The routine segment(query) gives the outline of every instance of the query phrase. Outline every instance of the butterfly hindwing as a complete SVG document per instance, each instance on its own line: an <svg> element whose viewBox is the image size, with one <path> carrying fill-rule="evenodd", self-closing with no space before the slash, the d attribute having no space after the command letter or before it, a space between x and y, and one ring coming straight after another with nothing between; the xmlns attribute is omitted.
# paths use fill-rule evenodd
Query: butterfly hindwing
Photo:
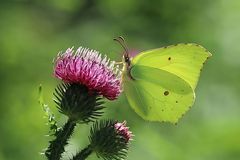
<svg viewBox="0 0 240 160"><path fill-rule="evenodd" d="M186 81L179 77L173 74L163 70L139 65L134 65L131 69L130 73L133 79L128 77L124 79L124 88L126 96L131 106L140 116L146 120L155 121L166 121L176 123L181 116L187 111L194 101L194 92L191 87Z"/></svg>

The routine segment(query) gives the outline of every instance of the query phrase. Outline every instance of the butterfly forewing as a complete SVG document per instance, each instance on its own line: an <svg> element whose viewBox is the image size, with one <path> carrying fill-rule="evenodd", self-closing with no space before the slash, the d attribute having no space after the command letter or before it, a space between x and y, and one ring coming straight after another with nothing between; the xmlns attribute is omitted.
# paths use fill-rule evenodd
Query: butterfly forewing
<svg viewBox="0 0 240 160"><path fill-rule="evenodd" d="M194 90L196 86L199 78L200 72L206 59L211 56L211 52L210 54L206 49L199 45L190 43L188 44L182 44L174 45L157 49L155 49L143 52L136 56L132 61L132 65L140 65L161 69L167 71L176 75L183 79L189 83Z"/></svg>

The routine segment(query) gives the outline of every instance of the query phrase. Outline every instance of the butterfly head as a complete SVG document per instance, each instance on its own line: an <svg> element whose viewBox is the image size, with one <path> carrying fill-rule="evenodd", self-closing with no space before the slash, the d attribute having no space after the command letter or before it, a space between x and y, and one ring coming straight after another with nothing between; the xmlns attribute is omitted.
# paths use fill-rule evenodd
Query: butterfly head
<svg viewBox="0 0 240 160"><path fill-rule="evenodd" d="M116 38L113 39L116 41L122 46L125 52L124 52L123 57L123 61L126 65L128 69L129 68L131 64L131 60L129 55L129 51L124 39L122 36L120 36Z"/></svg>
<svg viewBox="0 0 240 160"><path fill-rule="evenodd" d="M124 51L123 57L124 69L127 76L132 80L134 80L134 79L131 74L130 71L132 66L131 65L131 59L129 49L128 49L124 39L124 38L120 36L118 37L113 39L116 41L122 46L125 52Z"/></svg>

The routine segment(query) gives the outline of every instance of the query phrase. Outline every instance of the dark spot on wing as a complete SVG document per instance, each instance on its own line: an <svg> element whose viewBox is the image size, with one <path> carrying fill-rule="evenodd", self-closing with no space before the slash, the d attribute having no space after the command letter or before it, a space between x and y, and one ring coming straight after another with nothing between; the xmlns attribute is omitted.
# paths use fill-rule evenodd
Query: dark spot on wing
<svg viewBox="0 0 240 160"><path fill-rule="evenodd" d="M171 58L171 57L169 57L168 59L170 62Z"/></svg>
<svg viewBox="0 0 240 160"><path fill-rule="evenodd" d="M164 94L165 96L169 95L169 91L165 91Z"/></svg>
<svg viewBox="0 0 240 160"><path fill-rule="evenodd" d="M178 103L178 101L175 102Z"/></svg>

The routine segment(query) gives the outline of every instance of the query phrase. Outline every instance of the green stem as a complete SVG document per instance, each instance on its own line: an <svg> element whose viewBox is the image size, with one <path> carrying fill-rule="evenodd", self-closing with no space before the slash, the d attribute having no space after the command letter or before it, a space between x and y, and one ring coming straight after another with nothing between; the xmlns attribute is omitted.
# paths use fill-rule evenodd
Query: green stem
<svg viewBox="0 0 240 160"><path fill-rule="evenodd" d="M88 145L88 146L76 155L71 159L74 160L84 160L94 151L92 150L90 145Z"/></svg>
<svg viewBox="0 0 240 160"><path fill-rule="evenodd" d="M76 123L70 119L68 119L67 124L66 122L62 129L56 132L55 136L56 138L54 140L50 141L50 145L49 146L45 152L45 154L48 159L49 160L60 160L61 156L61 154L65 151L64 148L68 143L68 140L72 134L75 126L76 126Z"/></svg>

